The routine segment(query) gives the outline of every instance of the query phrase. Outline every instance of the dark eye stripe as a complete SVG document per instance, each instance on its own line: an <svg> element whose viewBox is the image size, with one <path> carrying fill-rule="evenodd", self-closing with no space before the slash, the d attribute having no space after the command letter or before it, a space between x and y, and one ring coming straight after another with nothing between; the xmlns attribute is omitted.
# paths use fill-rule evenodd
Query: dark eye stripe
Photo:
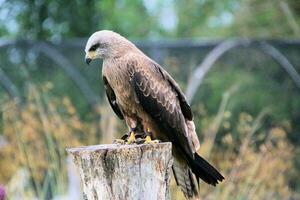
<svg viewBox="0 0 300 200"><path fill-rule="evenodd" d="M90 47L89 51L94 51L100 46L98 42L97 44L94 44L94 45Z"/></svg>

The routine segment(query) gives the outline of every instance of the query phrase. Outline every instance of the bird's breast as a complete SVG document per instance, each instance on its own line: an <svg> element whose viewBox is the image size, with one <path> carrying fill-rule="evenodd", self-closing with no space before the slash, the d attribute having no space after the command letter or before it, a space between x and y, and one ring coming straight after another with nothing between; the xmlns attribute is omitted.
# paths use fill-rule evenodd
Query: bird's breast
<svg viewBox="0 0 300 200"><path fill-rule="evenodd" d="M133 114L137 112L135 108L136 108L136 104L135 99L133 88L131 87L129 74L127 71L127 69L117 65L112 65L108 66L103 66L102 74L106 77L116 96L117 103L121 109L122 110L127 114Z"/></svg>

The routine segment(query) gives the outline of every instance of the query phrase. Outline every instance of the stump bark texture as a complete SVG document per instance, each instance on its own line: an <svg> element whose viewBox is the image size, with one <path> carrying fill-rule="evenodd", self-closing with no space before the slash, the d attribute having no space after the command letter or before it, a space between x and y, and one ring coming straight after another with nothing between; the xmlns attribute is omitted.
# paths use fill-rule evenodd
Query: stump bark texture
<svg viewBox="0 0 300 200"><path fill-rule="evenodd" d="M172 156L171 143L161 143L157 144L127 145L114 144L89 146L72 148L66 149L73 157L74 162L78 169L82 180L83 190L83 199L88 200L169 200L170 198L169 186L171 174Z"/></svg>

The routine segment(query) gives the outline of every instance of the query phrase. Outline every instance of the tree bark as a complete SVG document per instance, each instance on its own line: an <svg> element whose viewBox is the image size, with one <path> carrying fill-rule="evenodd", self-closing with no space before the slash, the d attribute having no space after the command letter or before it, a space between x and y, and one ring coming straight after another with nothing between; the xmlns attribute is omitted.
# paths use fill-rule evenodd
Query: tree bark
<svg viewBox="0 0 300 200"><path fill-rule="evenodd" d="M108 144L110 145L100 145L72 148L66 149L73 157L74 162L78 169L83 183L83 199L88 200L166 200L170 199L169 187L172 162L172 156L171 143L161 143L157 144L127 145Z"/></svg>

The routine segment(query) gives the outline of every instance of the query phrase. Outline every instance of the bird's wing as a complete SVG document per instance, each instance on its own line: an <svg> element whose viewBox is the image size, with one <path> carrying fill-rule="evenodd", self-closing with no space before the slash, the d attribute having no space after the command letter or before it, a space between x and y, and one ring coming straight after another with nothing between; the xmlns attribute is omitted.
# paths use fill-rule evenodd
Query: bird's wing
<svg viewBox="0 0 300 200"><path fill-rule="evenodd" d="M164 79L169 82L169 83L174 91L176 92L178 100L179 100L180 105L182 112L184 116L187 120L193 120L193 116L190 105L188 103L184 94L175 80L159 65L155 63L156 64L154 64L157 69L162 75L163 79Z"/></svg>
<svg viewBox="0 0 300 200"><path fill-rule="evenodd" d="M148 59L142 56L136 56L134 61L128 62L128 69L132 69L133 72L131 76L131 83L138 101L143 108L153 119L156 123L164 132L172 143L184 153L192 158L193 158L193 151L192 142L189 137L187 127L185 123L185 117L191 119L192 115L189 106L185 100L183 94L176 83L159 65Z"/></svg>
<svg viewBox="0 0 300 200"><path fill-rule="evenodd" d="M108 100L112 108L116 114L120 119L124 119L124 117L116 101L116 97L114 92L110 85L109 84L105 76L103 76L103 80L106 93Z"/></svg>

